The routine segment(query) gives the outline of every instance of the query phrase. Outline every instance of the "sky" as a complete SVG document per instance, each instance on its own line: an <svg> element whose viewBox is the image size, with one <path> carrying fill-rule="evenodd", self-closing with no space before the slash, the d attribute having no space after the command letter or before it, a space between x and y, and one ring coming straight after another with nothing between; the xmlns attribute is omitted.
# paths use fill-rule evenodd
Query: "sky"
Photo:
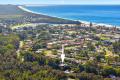
<svg viewBox="0 0 120 80"><path fill-rule="evenodd" d="M115 5L116 4L120 4L120 0L0 0L0 4L104 4L102 5L107 4L111 4Z"/></svg>

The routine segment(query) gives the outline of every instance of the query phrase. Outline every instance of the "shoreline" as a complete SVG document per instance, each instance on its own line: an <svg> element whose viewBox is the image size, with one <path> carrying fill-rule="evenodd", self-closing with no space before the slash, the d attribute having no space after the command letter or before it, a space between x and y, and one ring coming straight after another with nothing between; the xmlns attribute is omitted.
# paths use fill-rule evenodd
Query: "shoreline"
<svg viewBox="0 0 120 80"><path fill-rule="evenodd" d="M115 28L115 27L120 29L120 26L116 26L102 23L88 22L90 21L77 20L66 18L59 17L55 16L50 16L53 17L63 19L75 21L78 21L83 24L87 25L91 23L94 25L92 26L102 26L110 28ZM25 8L26 7L20 6L17 7L21 9L24 11L35 14L42 15L49 16L49 15L41 13L35 12Z"/></svg>

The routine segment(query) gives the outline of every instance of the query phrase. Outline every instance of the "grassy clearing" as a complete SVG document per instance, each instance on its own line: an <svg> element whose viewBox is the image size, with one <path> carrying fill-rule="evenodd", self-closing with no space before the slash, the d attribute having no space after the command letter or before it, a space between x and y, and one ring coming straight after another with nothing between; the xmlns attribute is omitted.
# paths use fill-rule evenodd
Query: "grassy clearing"
<svg viewBox="0 0 120 80"><path fill-rule="evenodd" d="M11 27L12 30L23 27L31 27L29 26L33 27L37 25L35 24L30 23L27 23L23 24L19 24L12 26Z"/></svg>
<svg viewBox="0 0 120 80"><path fill-rule="evenodd" d="M45 50L44 53L45 55L52 54L52 51L50 50Z"/></svg>
<svg viewBox="0 0 120 80"><path fill-rule="evenodd" d="M69 47L65 47L66 50L75 49L75 47L73 46Z"/></svg>
<svg viewBox="0 0 120 80"><path fill-rule="evenodd" d="M22 16L23 15L0 15L0 18L5 19L18 18Z"/></svg>

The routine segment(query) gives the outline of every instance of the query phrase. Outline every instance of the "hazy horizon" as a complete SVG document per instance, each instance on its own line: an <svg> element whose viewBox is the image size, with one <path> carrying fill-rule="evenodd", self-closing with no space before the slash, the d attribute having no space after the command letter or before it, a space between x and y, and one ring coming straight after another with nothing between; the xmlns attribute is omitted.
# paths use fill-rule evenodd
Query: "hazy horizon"
<svg viewBox="0 0 120 80"><path fill-rule="evenodd" d="M1 4L8 4L23 5L120 5L120 0L69 0L71 1L65 0L58 0L60 1L56 0L46 0L42 1L36 0L1 0L0 3Z"/></svg>

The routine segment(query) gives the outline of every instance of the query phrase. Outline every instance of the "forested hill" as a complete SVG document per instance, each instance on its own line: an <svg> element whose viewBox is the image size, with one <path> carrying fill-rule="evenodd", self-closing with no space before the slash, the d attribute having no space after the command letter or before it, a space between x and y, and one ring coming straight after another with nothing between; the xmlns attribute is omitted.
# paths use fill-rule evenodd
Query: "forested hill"
<svg viewBox="0 0 120 80"><path fill-rule="evenodd" d="M7 23L9 25L19 23L24 23L28 22L33 23L50 23L65 24L75 24L73 23L78 24L80 23L76 21L67 20L54 17L48 16L41 14L36 14L28 12L25 11L19 8L18 5L12 5L8 4L10 5L0 5L0 23Z"/></svg>
<svg viewBox="0 0 120 80"><path fill-rule="evenodd" d="M0 15L21 15L25 13L27 12L23 11L16 6L18 5L0 5Z"/></svg>

